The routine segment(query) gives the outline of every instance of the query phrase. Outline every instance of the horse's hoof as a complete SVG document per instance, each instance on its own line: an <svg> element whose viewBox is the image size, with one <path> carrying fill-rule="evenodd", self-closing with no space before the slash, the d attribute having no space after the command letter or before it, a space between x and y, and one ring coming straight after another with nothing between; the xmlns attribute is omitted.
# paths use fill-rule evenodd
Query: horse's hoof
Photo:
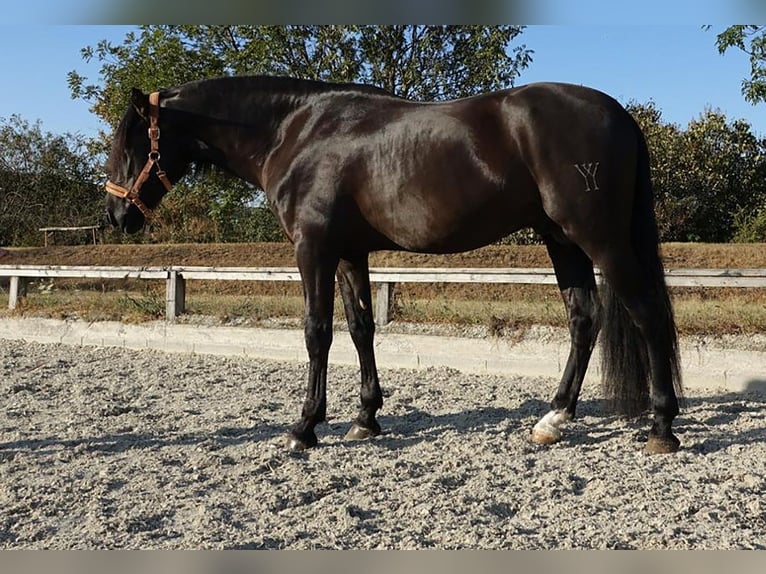
<svg viewBox="0 0 766 574"><path fill-rule="evenodd" d="M298 437L291 433L287 437L287 447L290 451L297 452L301 452L314 447L318 444L315 436L313 440L305 440Z"/></svg>
<svg viewBox="0 0 766 574"><path fill-rule="evenodd" d="M547 424L545 428L533 428L530 437L532 443L540 445L549 445L554 444L560 441L562 435L560 430Z"/></svg>
<svg viewBox="0 0 766 574"><path fill-rule="evenodd" d="M665 454L674 453L678 451L680 447L680 440L671 434L670 437L659 437L650 435L647 443L645 449L648 454Z"/></svg>
<svg viewBox="0 0 766 574"><path fill-rule="evenodd" d="M345 436L346 439L351 440L363 440L371 438L380 434L380 429L372 429L364 427L357 423L354 423Z"/></svg>
<svg viewBox="0 0 766 574"><path fill-rule="evenodd" d="M570 414L562 410L551 410L538 421L533 428L530 438L532 443L540 445L550 445L559 442L562 436L560 427L566 424L572 417Z"/></svg>

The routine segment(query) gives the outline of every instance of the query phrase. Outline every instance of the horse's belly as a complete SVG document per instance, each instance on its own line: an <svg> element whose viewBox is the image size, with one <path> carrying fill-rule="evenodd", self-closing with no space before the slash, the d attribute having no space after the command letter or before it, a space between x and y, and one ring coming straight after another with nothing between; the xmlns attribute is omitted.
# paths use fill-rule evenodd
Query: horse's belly
<svg viewBox="0 0 766 574"><path fill-rule="evenodd" d="M361 211L371 226L394 243L405 249L418 252L443 253L471 250L492 243L512 232L535 223L533 212L522 200L515 209L507 195L498 190L495 197L482 197L483 201L476 201L477 197L471 198L460 197L460 192L441 194L441 199L426 201L414 195L399 196L398 202L376 202Z"/></svg>

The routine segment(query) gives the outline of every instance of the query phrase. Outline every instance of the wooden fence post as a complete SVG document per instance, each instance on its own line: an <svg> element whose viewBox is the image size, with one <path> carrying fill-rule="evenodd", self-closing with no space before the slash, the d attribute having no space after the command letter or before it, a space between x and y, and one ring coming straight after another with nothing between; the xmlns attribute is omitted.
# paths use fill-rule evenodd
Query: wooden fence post
<svg viewBox="0 0 766 574"><path fill-rule="evenodd" d="M375 323L380 326L386 325L392 320L393 302L393 292L395 284L390 282L377 283L375 311Z"/></svg>
<svg viewBox="0 0 766 574"><path fill-rule="evenodd" d="M170 270L168 274L166 285L166 321L173 322L181 314L185 313L185 278L177 271Z"/></svg>
<svg viewBox="0 0 766 574"><path fill-rule="evenodd" d="M17 306L19 297L25 297L27 293L27 277L12 276L10 279L9 292L9 304L8 306L9 310L14 310Z"/></svg>

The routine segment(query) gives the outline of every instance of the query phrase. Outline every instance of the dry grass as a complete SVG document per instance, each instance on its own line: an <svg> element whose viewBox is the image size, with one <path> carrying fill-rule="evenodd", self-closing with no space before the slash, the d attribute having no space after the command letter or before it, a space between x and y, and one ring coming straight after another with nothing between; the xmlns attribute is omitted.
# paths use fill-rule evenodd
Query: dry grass
<svg viewBox="0 0 766 574"><path fill-rule="evenodd" d="M295 266L292 245L285 243L240 244L89 245L75 246L54 246L34 248L7 248L11 256L2 259L2 263L14 263L72 265L196 265L223 266ZM434 267L551 267L545 247L540 245L518 246L492 245L464 253L439 255L387 251L371 254L370 266L406 267L411 266ZM663 258L667 268L691 267L696 268L766 268L766 244L729 244L669 243L662 246Z"/></svg>
<svg viewBox="0 0 766 574"><path fill-rule="evenodd" d="M679 331L683 334L743 334L766 333L766 291L759 289L753 292L741 293L727 293L719 298L701 297L697 294L682 294L674 296L674 307Z"/></svg>
<svg viewBox="0 0 766 574"><path fill-rule="evenodd" d="M491 330L533 324L564 326L566 322L565 312L556 286L524 285L407 284L397 286L395 316L399 321L487 325ZM2 263L39 264L277 266L294 266L291 246L287 244L205 244L201 245L68 246L15 250ZM22 301L16 313L26 315L136 322L162 317L164 313L164 286L162 282L59 280L31 284L29 297ZM256 321L272 317L302 317L303 304L298 283L189 281L187 285L187 313L194 315L213 316L225 322L240 320ZM673 288L672 292L679 329L682 333L749 333L766 332L766 289L691 289ZM470 267L550 267L550 262L543 246L490 246L472 252L442 256L388 252L372 254L371 266ZM667 268L766 268L766 244L667 244L662 247ZM342 305L336 300L336 318L342 319Z"/></svg>
<svg viewBox="0 0 766 574"><path fill-rule="evenodd" d="M501 299L483 300L438 297L424 298L397 295L395 301L395 317L397 321L419 323L447 323L461 325L487 325L492 332L536 324L558 326L566 326L565 309L555 287L531 290L511 285L519 292L515 296ZM73 288L54 289L44 292L31 291L14 312L2 311L1 316L18 315L68 319L77 318L89 321L113 320L132 323L161 318L165 314L164 287L157 282L140 290L117 291ZM684 293L675 288L673 297L678 329L683 334L745 334L766 332L766 292L762 290L719 290L719 297L704 296L698 292ZM214 317L224 323L243 321L256 322L271 318L300 318L303 314L303 299L297 294L279 295L216 293L187 289L187 314ZM335 319L343 320L343 311L340 299L336 296Z"/></svg>

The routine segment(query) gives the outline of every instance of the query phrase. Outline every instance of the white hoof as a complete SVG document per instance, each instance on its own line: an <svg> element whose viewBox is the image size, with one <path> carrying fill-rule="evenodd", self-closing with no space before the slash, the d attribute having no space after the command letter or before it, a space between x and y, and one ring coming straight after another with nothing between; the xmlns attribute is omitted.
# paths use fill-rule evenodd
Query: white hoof
<svg viewBox="0 0 766 574"><path fill-rule="evenodd" d="M561 438L562 434L560 430L552 426L541 427L539 423L533 428L530 439L533 443L541 445L549 445L558 442Z"/></svg>
<svg viewBox="0 0 766 574"><path fill-rule="evenodd" d="M545 445L553 444L559 441L562 435L560 428L572 418L564 411L549 411L534 427L531 434L531 441L536 444Z"/></svg>

